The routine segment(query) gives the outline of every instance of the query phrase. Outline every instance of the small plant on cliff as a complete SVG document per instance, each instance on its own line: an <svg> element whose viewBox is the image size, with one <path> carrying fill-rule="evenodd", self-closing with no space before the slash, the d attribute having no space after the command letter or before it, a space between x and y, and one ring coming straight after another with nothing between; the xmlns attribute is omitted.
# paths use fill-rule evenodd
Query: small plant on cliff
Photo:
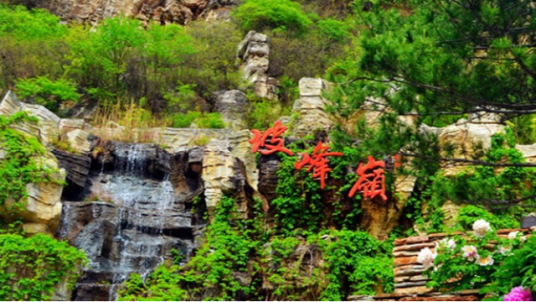
<svg viewBox="0 0 536 302"><path fill-rule="evenodd" d="M66 282L67 288L72 289L79 276L81 268L87 261L85 254L64 242L60 242L47 235L38 234L30 238L25 238L19 235L0 235L0 300L6 301L13 300L50 300L61 282Z"/></svg>
<svg viewBox="0 0 536 302"><path fill-rule="evenodd" d="M72 83L63 79L59 79L56 81L52 81L46 77L37 77L39 78L22 79L17 83L16 90L19 97L34 100L36 103L44 106L50 110L57 112L62 102L79 102L80 95L76 91L76 86Z"/></svg>
<svg viewBox="0 0 536 302"><path fill-rule="evenodd" d="M45 155L46 150L35 137L31 137L9 127L17 123L33 123L37 122L37 118L28 116L25 112L20 112L8 117L0 116L0 180L0 206L6 206L6 201L10 200L14 203L13 210L23 205L16 202L27 196L26 185L30 183L38 183L51 181L51 175L56 171L37 162L38 158ZM16 210L10 213L15 214Z"/></svg>

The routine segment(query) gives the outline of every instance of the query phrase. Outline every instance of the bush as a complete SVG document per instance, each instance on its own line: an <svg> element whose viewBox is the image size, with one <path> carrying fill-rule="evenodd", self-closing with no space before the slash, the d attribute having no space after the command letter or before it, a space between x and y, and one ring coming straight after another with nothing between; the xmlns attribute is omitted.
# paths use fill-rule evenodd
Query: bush
<svg viewBox="0 0 536 302"><path fill-rule="evenodd" d="M460 211L458 216L456 220L457 225L459 226L464 230L470 230L474 222L480 219L484 219L489 222L494 229L515 229L521 227L517 220L513 219L512 215L507 214L503 215L498 214L494 215L486 210L482 208L473 205L463 206Z"/></svg>
<svg viewBox="0 0 536 302"><path fill-rule="evenodd" d="M44 106L50 110L57 111L60 107L62 103L70 101L74 102L78 102L80 97L76 90L76 86L72 83L64 79L60 79L56 81L52 81L46 77L39 77L37 78L23 79L18 82L16 87L16 91L19 97L33 99L36 103Z"/></svg>
<svg viewBox="0 0 536 302"><path fill-rule="evenodd" d="M309 31L309 28L313 23L309 17L303 11L300 4L289 0L245 0L243 4L236 9L233 14L239 27L245 32L252 30L261 32L267 29L288 32L295 35L300 36Z"/></svg>
<svg viewBox="0 0 536 302"><path fill-rule="evenodd" d="M195 120L195 122L199 128L216 129L218 129L225 128L225 124L220 113L215 112L213 113L206 113L202 114L199 118Z"/></svg>
<svg viewBox="0 0 536 302"><path fill-rule="evenodd" d="M73 288L80 274L81 266L87 262L85 254L64 242L60 242L46 235L39 234L29 238L25 238L19 235L0 235L0 300L6 301L13 300L49 300L60 281L66 280L69 287Z"/></svg>
<svg viewBox="0 0 536 302"><path fill-rule="evenodd" d="M184 114L177 114L173 116L173 127L176 128L189 128L193 121L200 117L201 113L193 111L189 111L188 113Z"/></svg>

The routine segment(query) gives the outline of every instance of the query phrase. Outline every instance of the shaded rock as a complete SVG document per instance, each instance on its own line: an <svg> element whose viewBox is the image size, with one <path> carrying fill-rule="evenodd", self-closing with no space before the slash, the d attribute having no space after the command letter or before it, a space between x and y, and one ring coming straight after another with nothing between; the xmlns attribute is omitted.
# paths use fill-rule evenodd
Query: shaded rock
<svg viewBox="0 0 536 302"><path fill-rule="evenodd" d="M44 234L48 235L53 236L49 228L46 224L38 223L24 223L23 226L23 230L27 237L28 236L32 236L36 234Z"/></svg>
<svg viewBox="0 0 536 302"><path fill-rule="evenodd" d="M277 171L279 167L280 162L277 156L261 156L259 164L259 181L258 188L259 192L264 196L270 201L276 198L277 196L276 190L278 183Z"/></svg>
<svg viewBox="0 0 536 302"><path fill-rule="evenodd" d="M59 167L65 169L67 173L66 179L69 184L75 186L74 191L79 192L85 187L91 165L91 161L88 155L78 155L65 151L54 149L52 152L57 159L59 163Z"/></svg>
<svg viewBox="0 0 536 302"><path fill-rule="evenodd" d="M530 228L536 226L536 214L534 213L530 213L530 214L524 217L521 224L521 228Z"/></svg>
<svg viewBox="0 0 536 302"><path fill-rule="evenodd" d="M218 91L213 94L213 97L215 101L216 110L222 115L223 119L226 124L228 128L235 130L247 129L247 124L246 122L248 110L248 102L245 94L238 90L230 90L226 91Z"/></svg>

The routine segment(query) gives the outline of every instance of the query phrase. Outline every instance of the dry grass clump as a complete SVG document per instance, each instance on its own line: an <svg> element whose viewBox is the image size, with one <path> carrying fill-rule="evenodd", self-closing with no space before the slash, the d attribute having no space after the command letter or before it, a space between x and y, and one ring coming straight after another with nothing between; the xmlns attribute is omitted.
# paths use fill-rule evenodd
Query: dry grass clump
<svg viewBox="0 0 536 302"><path fill-rule="evenodd" d="M132 101L126 105L119 102L99 107L92 121L94 128L93 134L98 136L104 141L112 140L119 141L141 143L155 143L159 141L164 128L172 124L169 118L157 116L147 110L142 108L136 102Z"/></svg>

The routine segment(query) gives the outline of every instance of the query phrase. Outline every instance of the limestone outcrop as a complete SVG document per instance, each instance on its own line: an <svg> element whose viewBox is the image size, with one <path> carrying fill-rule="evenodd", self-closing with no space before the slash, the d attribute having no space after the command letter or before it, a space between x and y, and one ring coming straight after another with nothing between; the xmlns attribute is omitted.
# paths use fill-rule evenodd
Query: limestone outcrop
<svg viewBox="0 0 536 302"><path fill-rule="evenodd" d="M218 91L213 93L213 97L216 109L222 116L223 120L226 124L228 129L236 130L240 130L247 129L247 122L246 122L248 110L248 103L246 95L242 91L236 90L229 90L227 91Z"/></svg>
<svg viewBox="0 0 536 302"><path fill-rule="evenodd" d="M251 30L245 37L243 41L238 45L237 56L241 63L240 67L246 80L253 84L253 89L255 94L260 97L277 100L277 79L268 76L270 47L268 37L265 35Z"/></svg>
<svg viewBox="0 0 536 302"><path fill-rule="evenodd" d="M291 133L297 137L303 137L319 130L328 130L333 126L333 122L330 118L326 111L327 100L322 95L322 91L327 88L327 83L323 80L319 78L302 78L299 82L299 86L300 98L295 101L292 112L292 117L294 121L293 127Z"/></svg>
<svg viewBox="0 0 536 302"><path fill-rule="evenodd" d="M9 211L15 203L21 203L25 206L18 214L24 223L23 227L30 234L40 232L47 234L53 234L56 230L60 221L60 217L62 209L61 197L65 178L65 171L59 167L58 162L54 156L49 150L43 156L34 156L32 159L36 165L43 168L54 172L49 175L50 179L46 182L28 183L26 187L27 196L18 201L11 198L5 201L5 206L0 207L0 213L4 214ZM43 143L51 142L54 136L54 133L58 132L59 118L45 108L37 105L24 104L18 101L14 94L8 92L0 104L0 115L10 115L20 111L27 111L31 115L38 117L40 120L38 126L32 123L20 122L12 125L13 128L31 137L35 137L39 141ZM6 155L6 151L0 149L0 154L3 159Z"/></svg>

